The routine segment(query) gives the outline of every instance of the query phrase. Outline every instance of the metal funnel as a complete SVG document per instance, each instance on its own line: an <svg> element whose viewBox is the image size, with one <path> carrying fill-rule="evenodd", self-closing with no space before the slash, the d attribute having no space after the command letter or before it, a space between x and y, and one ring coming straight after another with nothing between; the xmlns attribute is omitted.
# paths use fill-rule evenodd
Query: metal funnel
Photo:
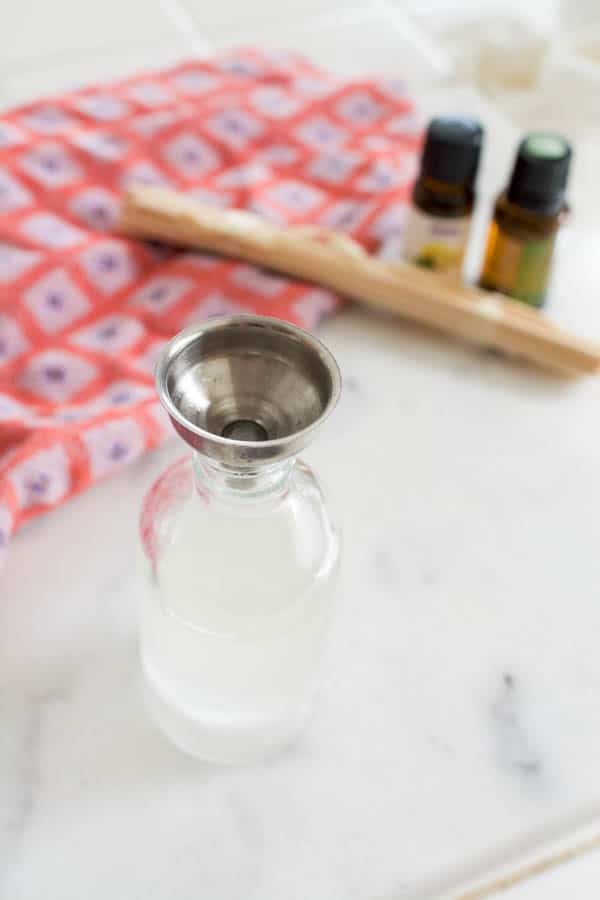
<svg viewBox="0 0 600 900"><path fill-rule="evenodd" d="M191 446L206 456L234 469L247 469L295 455L311 441L316 430L334 408L339 398L341 386L340 372L334 358L324 345L312 335L295 326L272 318L253 316L229 316L210 319L181 332L166 345L157 363L156 384L160 399L179 435Z"/></svg>

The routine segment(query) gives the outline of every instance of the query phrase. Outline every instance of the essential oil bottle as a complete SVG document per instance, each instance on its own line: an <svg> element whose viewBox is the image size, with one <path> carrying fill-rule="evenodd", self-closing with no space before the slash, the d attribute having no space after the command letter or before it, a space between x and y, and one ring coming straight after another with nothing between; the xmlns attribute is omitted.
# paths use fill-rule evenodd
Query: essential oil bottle
<svg viewBox="0 0 600 900"><path fill-rule="evenodd" d="M572 152L569 143L559 135L548 133L531 133L524 138L519 147L508 187L497 199L489 230L483 269L480 280L481 286L487 289L499 291L535 307L540 307L544 302L550 274L556 235L566 211L565 194Z"/></svg>
<svg viewBox="0 0 600 900"><path fill-rule="evenodd" d="M479 162L483 133L481 125L474 119L455 117L440 117L432 120L428 127L421 162L421 170L414 186L412 198L413 204L408 217L404 253L406 260L430 269L460 274L468 237L475 196L474 186Z"/></svg>

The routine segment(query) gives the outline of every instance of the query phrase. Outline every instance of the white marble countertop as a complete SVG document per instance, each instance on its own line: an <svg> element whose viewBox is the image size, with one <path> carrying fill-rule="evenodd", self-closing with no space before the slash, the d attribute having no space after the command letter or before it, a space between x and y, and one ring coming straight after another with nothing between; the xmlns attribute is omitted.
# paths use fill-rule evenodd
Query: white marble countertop
<svg viewBox="0 0 600 900"><path fill-rule="evenodd" d="M597 761L600 757L600 604L599 381L565 383L401 323L354 309L327 323L320 332L340 360L345 382L341 407L308 456L330 488L346 533L343 587L324 689L313 724L299 745L272 763L230 770L201 765L175 751L146 719L139 692L135 617L140 592L134 553L140 501L155 475L183 449L174 442L50 516L32 523L13 541L0 589L0 900L150 900L420 900L463 896L458 884L557 838L567 841L600 813ZM551 309L556 318L600 337L596 221L576 217L562 241ZM597 896L600 853L510 890L509 900L556 900L570 894L584 900ZM515 133L492 120L495 135L486 164L486 183L495 190ZM0 94L6 101L43 85L10 61L0 79ZM427 111L472 103L472 111L495 117L475 96L429 91ZM158 8L169 7L170 27L182 30L176 4L148 4L148 53L159 43ZM185 51L185 41L164 38L172 56ZM87 72L84 59L75 59L72 71Z"/></svg>
<svg viewBox="0 0 600 900"><path fill-rule="evenodd" d="M595 768L600 754L598 556L600 488L597 472L600 386L595 381L567 384L355 309L330 322L321 332L340 360L346 382L342 406L309 457L329 483L345 528L344 586L323 695L308 735L295 750L267 765L229 770L199 765L172 748L146 721L138 689L135 618L139 592L133 552L140 499L153 477L181 449L173 444L29 528L14 541L3 578L0 628L3 692L0 768L3 783L3 900L99 898L232 898L359 900L419 896L471 870L478 870L592 815L600 803Z"/></svg>

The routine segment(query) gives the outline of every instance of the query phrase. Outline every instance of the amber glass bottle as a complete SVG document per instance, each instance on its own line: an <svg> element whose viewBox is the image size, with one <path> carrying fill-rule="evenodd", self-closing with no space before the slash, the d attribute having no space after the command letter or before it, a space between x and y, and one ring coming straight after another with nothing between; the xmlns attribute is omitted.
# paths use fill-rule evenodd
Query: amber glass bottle
<svg viewBox="0 0 600 900"><path fill-rule="evenodd" d="M421 163L421 171L415 183L412 196L413 204L408 218L405 242L405 256L407 260L427 268L451 272L460 272L468 238L471 215L475 198L474 185L480 154L483 132L479 123L471 119L442 117L431 120L428 128Z"/></svg>
<svg viewBox="0 0 600 900"><path fill-rule="evenodd" d="M565 193L571 157L571 146L560 135L537 133L527 135L520 144L508 188L498 197L489 230L483 269L480 281L482 287L501 292L535 307L541 306L545 298L551 267L556 235L566 210Z"/></svg>

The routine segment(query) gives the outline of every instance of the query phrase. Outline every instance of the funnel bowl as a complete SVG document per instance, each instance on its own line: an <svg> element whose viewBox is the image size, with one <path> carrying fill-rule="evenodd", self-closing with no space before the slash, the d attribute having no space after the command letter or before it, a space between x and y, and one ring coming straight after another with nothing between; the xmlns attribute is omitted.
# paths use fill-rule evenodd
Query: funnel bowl
<svg viewBox="0 0 600 900"><path fill-rule="evenodd" d="M247 315L213 318L183 330L166 345L157 363L156 382L160 399L179 435L196 450L232 468L249 468L295 455L312 439L315 431L335 407L340 393L340 373L334 358L319 340L296 326L272 318Z"/></svg>

